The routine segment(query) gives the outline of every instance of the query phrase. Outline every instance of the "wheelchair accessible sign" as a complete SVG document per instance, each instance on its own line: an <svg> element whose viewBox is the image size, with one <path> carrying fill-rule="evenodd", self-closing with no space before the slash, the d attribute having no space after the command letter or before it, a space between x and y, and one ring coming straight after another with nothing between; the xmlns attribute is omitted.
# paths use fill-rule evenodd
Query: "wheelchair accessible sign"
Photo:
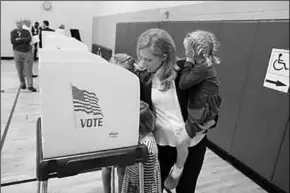
<svg viewBox="0 0 290 193"><path fill-rule="evenodd" d="M289 50L279 49L272 49L272 51L268 66L268 67L263 86L272 89L282 92L287 93L289 93Z"/></svg>

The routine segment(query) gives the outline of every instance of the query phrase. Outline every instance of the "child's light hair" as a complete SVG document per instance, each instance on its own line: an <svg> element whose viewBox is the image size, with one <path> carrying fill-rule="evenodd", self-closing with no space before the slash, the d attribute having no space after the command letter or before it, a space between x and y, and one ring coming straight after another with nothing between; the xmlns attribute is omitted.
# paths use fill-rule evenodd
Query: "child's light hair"
<svg viewBox="0 0 290 193"><path fill-rule="evenodd" d="M210 66L213 64L220 64L221 61L220 61L219 57L216 56L216 53L220 45L216 37L213 33L207 31L201 30L196 30L196 31L189 33L185 38L185 39L188 43L190 49L192 49L194 55L199 56L201 56L205 58L208 65ZM187 49L189 49L188 48L184 48Z"/></svg>
<svg viewBox="0 0 290 193"><path fill-rule="evenodd" d="M134 71L134 69L135 59L127 54L125 53L118 53L116 54L111 57L109 62L120 66L132 72Z"/></svg>
<svg viewBox="0 0 290 193"><path fill-rule="evenodd" d="M158 76L161 82L162 87L160 90L164 91L168 90L171 86L172 82L176 77L177 73L176 74L176 69L178 69L176 63L176 47L174 42L172 38L169 33L164 30L160 29L150 29L142 33L138 39L137 46L137 55L140 59L140 55L139 51L145 48L149 48L152 54L159 57L163 57L166 56L166 58L161 65L161 66L156 75ZM152 77L151 77L148 82L152 81Z"/></svg>

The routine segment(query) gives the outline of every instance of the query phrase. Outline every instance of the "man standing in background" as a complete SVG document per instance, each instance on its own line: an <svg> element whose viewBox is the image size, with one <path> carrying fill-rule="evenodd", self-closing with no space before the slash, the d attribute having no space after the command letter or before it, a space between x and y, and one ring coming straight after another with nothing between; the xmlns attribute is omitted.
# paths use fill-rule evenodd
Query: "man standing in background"
<svg viewBox="0 0 290 193"><path fill-rule="evenodd" d="M16 23L17 28L11 31L10 38L13 48L15 62L20 82L21 89L26 89L26 85L25 81L24 74L25 73L27 85L29 90L33 92L36 92L36 90L33 86L32 71L33 58L32 53L31 38L32 39L31 33L29 30L23 29L23 21L19 19Z"/></svg>
<svg viewBox="0 0 290 193"><path fill-rule="evenodd" d="M42 48L42 31L52 31L52 32L56 31L50 28L49 27L49 22L46 20L43 21L43 26L41 30L40 31L39 40L40 38L39 47Z"/></svg>
<svg viewBox="0 0 290 193"><path fill-rule="evenodd" d="M35 22L34 25L33 27L32 25L31 33L32 31L32 36L35 37L35 36L39 37L40 30L39 27L39 22ZM36 61L38 59L37 56L37 52L38 42L35 42L34 45L34 60Z"/></svg>
<svg viewBox="0 0 290 193"><path fill-rule="evenodd" d="M32 70L33 73L33 60L34 44L35 42L33 40L33 36L31 30L31 21L27 19L25 20L23 20L23 29L28 30L31 36L31 40L30 44L32 48L31 53L32 51L32 59L30 61L32 62L31 66ZM32 77L34 78L38 76L37 75L33 75L32 73Z"/></svg>

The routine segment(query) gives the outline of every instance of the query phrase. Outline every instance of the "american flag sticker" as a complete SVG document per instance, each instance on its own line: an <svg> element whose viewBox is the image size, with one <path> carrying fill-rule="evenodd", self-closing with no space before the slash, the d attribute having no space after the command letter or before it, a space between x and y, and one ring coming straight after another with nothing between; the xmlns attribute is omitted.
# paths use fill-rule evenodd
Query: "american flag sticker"
<svg viewBox="0 0 290 193"><path fill-rule="evenodd" d="M82 128L87 127L87 128L103 126L103 118L104 116L99 105L99 100L95 93L91 92L88 91L84 89L80 89L75 86L71 84L72 93L73 99L73 106L75 114L78 112L82 112L82 116L80 116L76 117L76 121L78 125Z"/></svg>

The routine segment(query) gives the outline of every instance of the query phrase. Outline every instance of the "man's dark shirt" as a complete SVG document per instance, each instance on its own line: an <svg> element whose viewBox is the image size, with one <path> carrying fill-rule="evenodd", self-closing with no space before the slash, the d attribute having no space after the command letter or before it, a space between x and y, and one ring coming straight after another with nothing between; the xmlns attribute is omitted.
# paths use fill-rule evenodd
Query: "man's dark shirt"
<svg viewBox="0 0 290 193"><path fill-rule="evenodd" d="M30 44L32 38L29 31L25 29L20 30L16 29L15 29L11 31L11 37L10 35L11 42L13 46L13 50L23 52L27 52L31 50L32 48ZM19 40L15 40L18 38L20 38Z"/></svg>

